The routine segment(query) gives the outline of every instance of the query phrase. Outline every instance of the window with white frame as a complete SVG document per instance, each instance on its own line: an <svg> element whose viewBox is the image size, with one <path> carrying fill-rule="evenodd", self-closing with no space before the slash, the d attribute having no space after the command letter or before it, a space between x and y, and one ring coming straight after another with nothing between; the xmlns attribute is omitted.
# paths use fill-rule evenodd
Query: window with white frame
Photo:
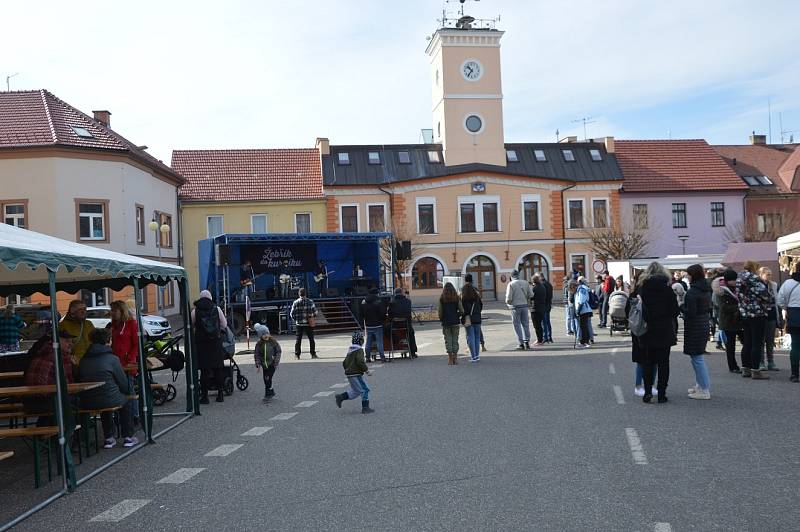
<svg viewBox="0 0 800 532"><path fill-rule="evenodd" d="M380 152L374 151L369 151L368 154L368 164L372 165L376 165L381 163L381 161Z"/></svg>
<svg viewBox="0 0 800 532"><path fill-rule="evenodd" d="M358 205L340 205L340 228L341 232L359 232L359 220Z"/></svg>
<svg viewBox="0 0 800 532"><path fill-rule="evenodd" d="M262 234L267 233L268 229L267 218L267 214L251 214L251 234Z"/></svg>
<svg viewBox="0 0 800 532"><path fill-rule="evenodd" d="M584 219L583 208L584 202L581 198L577 200L568 200L568 215L569 229L580 229L584 228Z"/></svg>
<svg viewBox="0 0 800 532"><path fill-rule="evenodd" d="M172 218L170 214L158 212L159 224L159 246L163 248L172 248L173 244L172 237L173 230L172 223ZM163 233L160 228L166 225L169 229Z"/></svg>
<svg viewBox="0 0 800 532"><path fill-rule="evenodd" d="M27 228L26 217L26 210L27 205L24 203L3 203L3 219L6 224L21 228Z"/></svg>
<svg viewBox="0 0 800 532"><path fill-rule="evenodd" d="M541 200L540 195L522 195L521 199L522 203L522 228L526 231L536 231L541 230L541 219L540 204Z"/></svg>
<svg viewBox="0 0 800 532"><path fill-rule="evenodd" d="M145 227L144 206L142 205L136 204L135 209L136 235L137 244L145 244Z"/></svg>
<svg viewBox="0 0 800 532"><path fill-rule="evenodd" d="M507 157L507 161L510 162L517 162L519 161L518 156L516 150L511 149L507 149L506 151Z"/></svg>
<svg viewBox="0 0 800 532"><path fill-rule="evenodd" d="M538 149L534 149L534 156L536 161L539 162L546 162L547 160L544 150Z"/></svg>
<svg viewBox="0 0 800 532"><path fill-rule="evenodd" d="M299 234L312 233L311 218L311 213L295 213L295 233Z"/></svg>
<svg viewBox="0 0 800 532"><path fill-rule="evenodd" d="M106 206L107 202L86 200L82 200L78 202L78 214L79 240L107 240L107 215Z"/></svg>
<svg viewBox="0 0 800 532"><path fill-rule="evenodd" d="M436 198L430 197L416 197L417 225L417 234L435 234L437 231L436 208Z"/></svg>
<svg viewBox="0 0 800 532"><path fill-rule="evenodd" d="M464 196L458 198L460 217L460 232L496 232L500 231L499 215L500 200L499 196L479 196Z"/></svg>
<svg viewBox="0 0 800 532"><path fill-rule="evenodd" d="M596 228L605 228L609 226L608 211L608 199L592 199L592 210L593 226Z"/></svg>
<svg viewBox="0 0 800 532"><path fill-rule="evenodd" d="M338 155L338 161L339 165L348 165L350 164L349 153L345 152L339 152Z"/></svg>
<svg viewBox="0 0 800 532"><path fill-rule="evenodd" d="M211 215L207 217L207 238L213 238L220 235L224 233L224 228L223 223L224 219L222 215Z"/></svg>
<svg viewBox="0 0 800 532"><path fill-rule="evenodd" d="M368 228L369 232L382 232L386 230L386 208L385 204L367 204Z"/></svg>

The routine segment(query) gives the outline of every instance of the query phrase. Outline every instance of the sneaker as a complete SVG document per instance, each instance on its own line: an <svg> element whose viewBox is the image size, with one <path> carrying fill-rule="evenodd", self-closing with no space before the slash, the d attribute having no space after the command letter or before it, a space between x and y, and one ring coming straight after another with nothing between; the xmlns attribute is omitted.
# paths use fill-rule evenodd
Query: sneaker
<svg viewBox="0 0 800 532"><path fill-rule="evenodd" d="M663 395L659 395L657 399L657 403L667 403L668 401L668 400L667 396Z"/></svg>
<svg viewBox="0 0 800 532"><path fill-rule="evenodd" d="M106 439L103 446L106 449L110 449L115 447L116 445L116 439L112 437Z"/></svg>
<svg viewBox="0 0 800 532"><path fill-rule="evenodd" d="M344 400L343 394L336 394L335 397L336 406L341 409L342 403Z"/></svg>
<svg viewBox="0 0 800 532"><path fill-rule="evenodd" d="M138 444L139 442L138 438L131 436L133 437L128 437L124 438L123 448L124 447L128 448L132 447Z"/></svg>
<svg viewBox="0 0 800 532"><path fill-rule="evenodd" d="M311 358L314 359L318 359L319 357L315 354L311 354Z"/></svg>
<svg viewBox="0 0 800 532"><path fill-rule="evenodd" d="M741 369L737 367L729 370L730 373L741 374L742 372L742 370Z"/></svg>
<svg viewBox="0 0 800 532"><path fill-rule="evenodd" d="M480 360L480 355L478 355L475 359L476 362L479 362Z"/></svg>
<svg viewBox="0 0 800 532"><path fill-rule="evenodd" d="M701 400L708 400L711 398L710 391L699 389L692 393L689 393L688 397L692 399Z"/></svg>
<svg viewBox="0 0 800 532"><path fill-rule="evenodd" d="M473 363L478 362L478 359L476 358L470 358L470 362Z"/></svg>
<svg viewBox="0 0 800 532"><path fill-rule="evenodd" d="M642 386L635 386L634 391L634 395L638 397L643 397L645 393L644 391L644 387Z"/></svg>
<svg viewBox="0 0 800 532"><path fill-rule="evenodd" d="M767 366L766 364L762 362L759 366L758 370L761 371L767 371Z"/></svg>
<svg viewBox="0 0 800 532"><path fill-rule="evenodd" d="M770 379L770 378L768 374L764 373L763 374L761 370L752 370L751 373L751 378L754 380L766 380Z"/></svg>
<svg viewBox="0 0 800 532"><path fill-rule="evenodd" d="M517 351L521 351L525 350L525 348L524 344L519 344L517 348L516 349Z"/></svg>
<svg viewBox="0 0 800 532"><path fill-rule="evenodd" d="M769 361L767 365L767 370L770 371L780 371L780 370L776 365L774 361Z"/></svg>
<svg viewBox="0 0 800 532"><path fill-rule="evenodd" d="M543 346L544 344L544 342L537 342L533 344L534 347L539 346Z"/></svg>
<svg viewBox="0 0 800 532"><path fill-rule="evenodd" d="M723 344L719 343L716 344L716 349L719 350L725 350L725 346Z"/></svg>
<svg viewBox="0 0 800 532"><path fill-rule="evenodd" d="M696 384L693 386L688 388L688 394L692 394L697 392L701 390L700 386Z"/></svg>
<svg viewBox="0 0 800 532"><path fill-rule="evenodd" d="M751 378L752 374L751 369L747 368L742 368L741 370L741 374L743 378Z"/></svg>

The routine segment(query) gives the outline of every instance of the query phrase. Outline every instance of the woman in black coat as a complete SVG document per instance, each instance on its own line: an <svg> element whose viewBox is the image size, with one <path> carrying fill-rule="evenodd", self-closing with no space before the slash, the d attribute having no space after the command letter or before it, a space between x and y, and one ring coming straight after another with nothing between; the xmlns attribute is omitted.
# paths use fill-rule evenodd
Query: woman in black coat
<svg viewBox="0 0 800 532"><path fill-rule="evenodd" d="M695 264L686 269L690 279L690 287L685 297L682 309L684 317L684 353L690 356L696 379L696 385L689 389L689 397L693 399L710 399L710 379L704 356L709 335L709 321L712 290L705 276L703 267L699 264Z"/></svg>
<svg viewBox="0 0 800 532"><path fill-rule="evenodd" d="M675 320L679 313L678 303L670 286L670 276L666 269L657 262L652 262L641 275L638 290L642 303L642 314L647 326L647 332L639 338L641 364L643 368L645 394L642 401L646 403L651 401L654 372L657 367L657 381L658 403L667 403L666 391L669 378L669 360L670 348L677 343Z"/></svg>

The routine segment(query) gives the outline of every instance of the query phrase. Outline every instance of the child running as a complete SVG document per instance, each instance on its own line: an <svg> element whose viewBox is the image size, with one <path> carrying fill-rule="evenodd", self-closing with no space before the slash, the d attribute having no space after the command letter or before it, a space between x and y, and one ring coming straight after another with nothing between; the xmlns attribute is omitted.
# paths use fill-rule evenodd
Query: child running
<svg viewBox="0 0 800 532"><path fill-rule="evenodd" d="M255 363L257 371L263 370L263 378L265 390L263 402L267 403L271 397L276 394L272 386L272 379L281 359L281 348L279 344L271 335L268 326L258 323L253 327L259 339L255 346L254 355Z"/></svg>
<svg viewBox="0 0 800 532"><path fill-rule="evenodd" d="M362 414L369 414L375 411L369 407L369 388L364 378L364 375L371 375L366 364L364 351L362 347L364 341L364 337L362 331L355 331L352 336L352 345L348 348L348 352L343 362L343 366L351 388L343 393L334 395L337 407L341 408L343 401L356 398L362 395Z"/></svg>

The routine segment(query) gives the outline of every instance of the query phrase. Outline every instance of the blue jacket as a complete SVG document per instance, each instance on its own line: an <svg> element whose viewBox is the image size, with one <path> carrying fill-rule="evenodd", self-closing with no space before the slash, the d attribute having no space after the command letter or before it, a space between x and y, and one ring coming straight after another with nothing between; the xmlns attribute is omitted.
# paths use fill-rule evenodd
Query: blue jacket
<svg viewBox="0 0 800 532"><path fill-rule="evenodd" d="M579 316L586 314L591 314L592 310L589 304L589 292L590 290L588 286L584 284L579 284L574 297L576 313Z"/></svg>

